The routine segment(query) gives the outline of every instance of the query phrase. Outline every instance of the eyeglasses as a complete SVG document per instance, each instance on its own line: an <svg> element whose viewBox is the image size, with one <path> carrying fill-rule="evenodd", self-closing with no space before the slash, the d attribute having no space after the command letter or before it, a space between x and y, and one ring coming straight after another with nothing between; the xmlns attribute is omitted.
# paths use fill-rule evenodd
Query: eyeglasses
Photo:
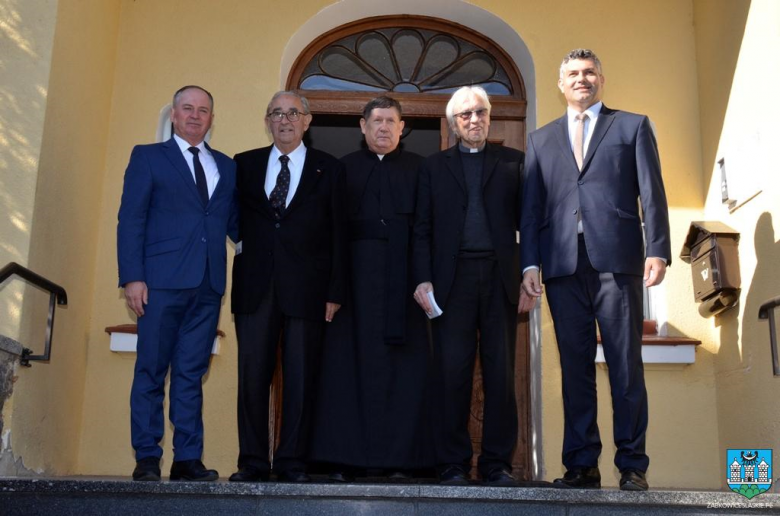
<svg viewBox="0 0 780 516"><path fill-rule="evenodd" d="M455 114L454 116L459 118L464 121L469 121L473 117L471 116L476 115L478 119L484 118L488 114L488 110L486 108L482 108L477 110L471 111L464 111L460 113Z"/></svg>
<svg viewBox="0 0 780 516"><path fill-rule="evenodd" d="M308 113L302 113L296 110L291 110L287 112L275 111L267 114L267 117L271 119L272 122L277 123L281 122L284 117L286 116L289 122L295 122L299 120L302 115L306 115Z"/></svg>

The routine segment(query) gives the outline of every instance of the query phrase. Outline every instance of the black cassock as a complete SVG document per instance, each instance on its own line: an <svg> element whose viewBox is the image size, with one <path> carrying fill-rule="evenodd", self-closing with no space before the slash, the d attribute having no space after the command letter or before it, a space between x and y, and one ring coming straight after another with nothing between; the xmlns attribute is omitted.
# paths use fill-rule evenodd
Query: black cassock
<svg viewBox="0 0 780 516"><path fill-rule="evenodd" d="M411 246L418 171L422 158L418 155L397 150L381 159L375 154L365 149L345 156L347 195L351 257L350 298L327 326L323 351L310 449L310 461L370 469L401 470L417 470L434 467L434 454L430 416L431 349L429 344L427 318L413 298L414 288L411 276Z"/></svg>

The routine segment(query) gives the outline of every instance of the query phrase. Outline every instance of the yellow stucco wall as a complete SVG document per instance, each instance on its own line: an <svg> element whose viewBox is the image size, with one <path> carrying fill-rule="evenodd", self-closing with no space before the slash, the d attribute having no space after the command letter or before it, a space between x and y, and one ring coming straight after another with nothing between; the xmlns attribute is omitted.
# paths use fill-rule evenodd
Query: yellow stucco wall
<svg viewBox="0 0 780 516"><path fill-rule="evenodd" d="M87 374L87 343L92 309L98 222L101 216L101 198L115 54L115 34L118 22L119 3L101 0L77 1L67 0L59 3L50 78L42 91L47 92L38 177L30 236L29 267L64 287L69 293L69 306L56 312L52 362L19 369L15 387L11 443L15 456L22 458L24 467L33 471L60 474L76 472L80 440L84 385ZM37 324L36 336L45 320L47 302L33 306L25 299L25 318L32 318Z"/></svg>
<svg viewBox="0 0 780 516"><path fill-rule="evenodd" d="M159 111L177 87L190 83L202 84L214 94L216 117L212 145L229 154L269 143L260 118L269 97L287 78L280 76L281 58L292 33L331 2L324 0L297 1L295 18L270 24L267 4L248 0L219 4L204 0L78 2L62 0L60 9L51 90L59 95L49 100L40 174L54 180L35 200L35 219L42 229L32 237L40 267L62 277L67 270L72 306L57 320L56 359L46 367L55 372L51 380L20 379L20 386L37 399L53 398L43 410L26 412L15 401L14 428L30 428L43 418L55 419L71 441L63 450L59 437L40 430L16 441L14 447L33 467L56 473L69 472L98 475L128 475L134 463L129 436L129 395L134 355L110 353L103 327L132 321L116 286L115 229L124 170L132 145L153 141ZM606 105L650 115L656 127L671 213L673 254L679 253L690 220L701 220L712 164L701 161L713 137L699 129L708 92L702 79L717 77L717 60L702 66L702 45L714 44L708 35L723 18L708 16L707 2L595 0L585 9L577 2L481 0L472 3L505 21L527 45L535 66L537 118L540 125L562 115L565 105L555 83L561 57L573 47L586 46L596 50L604 63ZM652 486L714 488L721 486L721 452L738 426L727 421L735 401L723 392L730 386L728 363L715 354L727 344L712 321L700 318L693 302L689 267L676 259L656 297L666 309L669 333L703 340L695 365L684 367L649 366L647 372L651 422L648 443L651 465L649 477ZM205 381L205 462L225 475L233 470L237 456L235 339L228 301L224 301L220 327L228 333ZM562 427L558 358L549 314L543 306L542 397L545 479L558 477ZM604 485L616 485L617 477L612 464L610 409L606 371L599 369ZM164 469L171 464L171 428L166 428ZM698 468L679 469L681 455L697 460ZM62 192L80 192L84 202L62 201ZM757 264L743 262L743 278L747 293L747 268ZM70 140L77 144L75 155L66 143ZM74 76L71 62L83 65ZM755 416L763 409L754 405L749 414ZM85 305L75 304L74 293Z"/></svg>
<svg viewBox="0 0 780 516"><path fill-rule="evenodd" d="M0 267L12 260L26 267L28 263L34 202L46 107L58 0L44 0L35 4L18 0L0 0L0 72L3 78L0 84L0 209L4 215L0 219ZM0 297L0 334L19 340L25 337L22 327L22 301L25 290L23 282L13 281L4 285Z"/></svg>
<svg viewBox="0 0 780 516"><path fill-rule="evenodd" d="M698 59L702 108L711 106L708 147L703 164L705 176L710 173L704 219L722 221L741 233L739 252L742 287L739 306L710 322L713 335L711 350L717 353L714 366L722 463L725 464L725 449L739 447L780 449L780 377L773 377L769 344L768 322L757 319L758 308L763 302L780 295L780 168L775 157L780 135L773 102L780 73L771 64L775 50L780 44L780 3L772 0L753 0L748 7L723 0L716 7L709 2L695 3L697 11L707 11L712 27L725 28L736 19L747 19L741 44L731 45L714 31L707 34L710 53ZM732 213L721 203L720 174L715 162L724 158L730 179L730 191L736 190L738 206ZM749 200L751 194L760 190L760 194ZM730 64L724 72L723 60Z"/></svg>

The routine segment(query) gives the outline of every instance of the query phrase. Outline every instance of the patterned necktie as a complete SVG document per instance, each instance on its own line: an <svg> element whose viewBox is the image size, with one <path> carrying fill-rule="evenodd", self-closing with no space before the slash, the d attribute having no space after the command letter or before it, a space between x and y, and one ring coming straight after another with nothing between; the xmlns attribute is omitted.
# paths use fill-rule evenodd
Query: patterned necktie
<svg viewBox="0 0 780 516"><path fill-rule="evenodd" d="M196 186L204 206L208 204L209 198L208 188L205 175L204 169L199 159L199 155L200 149L193 146L188 149L193 155L193 165L196 181Z"/></svg>
<svg viewBox="0 0 780 516"><path fill-rule="evenodd" d="M276 212L276 217L279 218L286 207L286 200L290 185L290 171L288 166L289 158L287 155L283 155L279 157L281 164L281 169L277 177L276 184L269 197L272 206Z"/></svg>
<svg viewBox="0 0 780 516"><path fill-rule="evenodd" d="M581 113L576 116L577 124L575 130L573 149L576 162L579 170L582 170L584 153L584 129L585 121L590 117L585 113Z"/></svg>

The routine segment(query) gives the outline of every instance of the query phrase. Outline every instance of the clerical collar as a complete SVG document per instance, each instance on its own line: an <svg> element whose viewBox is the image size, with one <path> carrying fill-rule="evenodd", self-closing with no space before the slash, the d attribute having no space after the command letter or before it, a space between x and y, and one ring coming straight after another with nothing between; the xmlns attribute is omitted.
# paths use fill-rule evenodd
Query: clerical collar
<svg viewBox="0 0 780 516"><path fill-rule="evenodd" d="M479 148L472 148L466 147L460 140L458 144L460 152L468 154L473 153L478 153L484 151L486 143L484 141L482 144Z"/></svg>
<svg viewBox="0 0 780 516"><path fill-rule="evenodd" d="M379 154L374 152L370 149L367 146L365 149L368 153L370 155L376 156L380 162L381 161L382 161L384 157L390 158L399 154L400 150L400 146L397 147L391 151L386 153L387 154Z"/></svg>

